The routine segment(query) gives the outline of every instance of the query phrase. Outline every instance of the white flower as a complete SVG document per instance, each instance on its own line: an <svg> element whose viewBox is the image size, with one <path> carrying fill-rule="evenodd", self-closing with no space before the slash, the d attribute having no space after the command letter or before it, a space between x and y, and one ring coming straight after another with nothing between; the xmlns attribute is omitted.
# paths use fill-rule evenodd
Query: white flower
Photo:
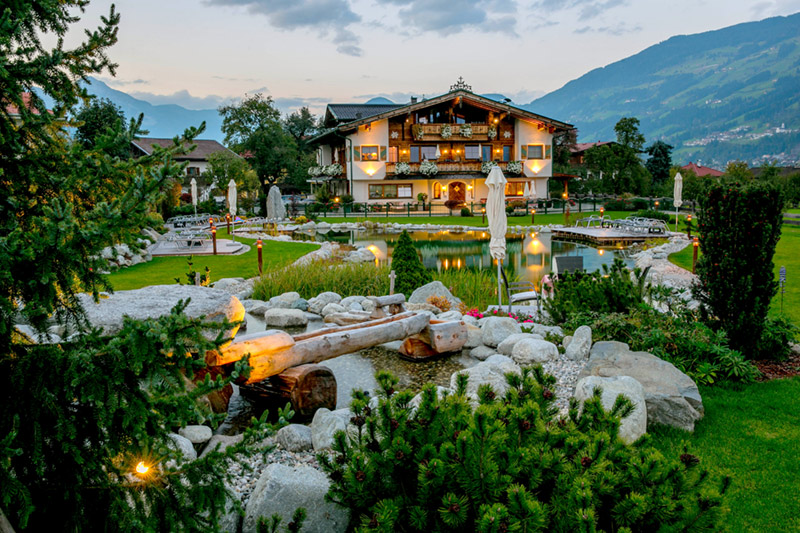
<svg viewBox="0 0 800 533"><path fill-rule="evenodd" d="M507 164L507 172L513 174L521 174L523 169L523 165L521 161L509 161Z"/></svg>
<svg viewBox="0 0 800 533"><path fill-rule="evenodd" d="M411 174L411 166L406 162L398 162L395 167L395 175L407 175Z"/></svg>
<svg viewBox="0 0 800 533"><path fill-rule="evenodd" d="M497 163L494 161L484 161L481 166L481 172L488 175L493 167L497 166Z"/></svg>
<svg viewBox="0 0 800 533"><path fill-rule="evenodd" d="M450 125L449 124L445 124L441 126L440 135L443 139L447 139L451 137L452 135L452 130Z"/></svg>
<svg viewBox="0 0 800 533"><path fill-rule="evenodd" d="M471 138L473 134L472 127L470 124L463 124L460 128L460 135L465 138Z"/></svg>
<svg viewBox="0 0 800 533"><path fill-rule="evenodd" d="M322 174L326 176L330 176L332 177L341 175L343 171L343 166L337 163L332 164L324 166L322 169Z"/></svg>
<svg viewBox="0 0 800 533"><path fill-rule="evenodd" d="M321 175L322 175L323 167L317 166L313 166L308 168L308 175L312 177L317 177Z"/></svg>
<svg viewBox="0 0 800 533"><path fill-rule="evenodd" d="M494 140L497 136L497 127L494 125L490 125L488 129L487 135L490 140Z"/></svg>
<svg viewBox="0 0 800 533"><path fill-rule="evenodd" d="M435 162L429 161L423 161L420 165L419 172L426 176L432 176L438 174L438 167Z"/></svg>

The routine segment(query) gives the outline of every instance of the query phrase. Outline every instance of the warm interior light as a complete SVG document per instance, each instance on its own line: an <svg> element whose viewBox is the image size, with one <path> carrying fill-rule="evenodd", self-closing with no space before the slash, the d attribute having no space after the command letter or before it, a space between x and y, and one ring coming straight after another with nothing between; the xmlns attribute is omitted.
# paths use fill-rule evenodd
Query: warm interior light
<svg viewBox="0 0 800 533"><path fill-rule="evenodd" d="M142 475L147 474L150 469L150 467L146 465L143 461L141 461L136 465L135 470L135 472L140 475Z"/></svg>
<svg viewBox="0 0 800 533"><path fill-rule="evenodd" d="M496 124L498 123L498 119L496 117L494 120L495 125Z"/></svg>
<svg viewBox="0 0 800 533"><path fill-rule="evenodd" d="M442 151L444 152L442 153L446 153L449 151L446 149Z"/></svg>
<svg viewBox="0 0 800 533"><path fill-rule="evenodd" d="M373 176L375 174L376 170L373 168L368 168L367 170L366 168L366 172L369 176Z"/></svg>
<svg viewBox="0 0 800 533"><path fill-rule="evenodd" d="M474 188L470 185L467 185L467 189L468 191L473 189Z"/></svg>
<svg viewBox="0 0 800 533"><path fill-rule="evenodd" d="M403 150L402 151L403 154L407 153L405 149Z"/></svg>
<svg viewBox="0 0 800 533"><path fill-rule="evenodd" d="M443 192L447 190L447 188L444 184L443 186L442 184L441 189Z"/></svg>
<svg viewBox="0 0 800 533"><path fill-rule="evenodd" d="M518 196L522 196L523 195L523 191L517 191L516 195Z"/></svg>

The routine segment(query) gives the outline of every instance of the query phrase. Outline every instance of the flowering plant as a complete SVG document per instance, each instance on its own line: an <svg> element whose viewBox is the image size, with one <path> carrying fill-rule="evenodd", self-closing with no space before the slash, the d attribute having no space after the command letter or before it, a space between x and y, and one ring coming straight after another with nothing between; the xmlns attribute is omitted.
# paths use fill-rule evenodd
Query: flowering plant
<svg viewBox="0 0 800 533"><path fill-rule="evenodd" d="M411 167L409 163L405 162L398 162L395 167L395 175L407 175L411 174Z"/></svg>
<svg viewBox="0 0 800 533"><path fill-rule="evenodd" d="M323 171L323 167L317 166L313 166L308 169L308 175L312 177L316 177L321 176Z"/></svg>
<svg viewBox="0 0 800 533"><path fill-rule="evenodd" d="M322 173L327 176L337 176L343 173L343 166L337 163L332 163L334 164L324 166L322 169Z"/></svg>
<svg viewBox="0 0 800 533"><path fill-rule="evenodd" d="M523 165L521 161L509 161L507 164L507 172L513 174L521 174L523 169Z"/></svg>
<svg viewBox="0 0 800 533"><path fill-rule="evenodd" d="M444 124L443 126L442 124L440 131L440 135L442 139L447 139L451 137L452 135L452 130L450 125L448 124Z"/></svg>
<svg viewBox="0 0 800 533"><path fill-rule="evenodd" d="M487 132L487 135L490 140L494 140L497 136L497 127L494 125L490 125Z"/></svg>
<svg viewBox="0 0 800 533"><path fill-rule="evenodd" d="M472 127L470 124L464 124L460 126L460 135L465 138L471 138L473 134Z"/></svg>
<svg viewBox="0 0 800 533"><path fill-rule="evenodd" d="M467 316L471 316L480 319L484 317L483 313L481 313L477 308L469 310L466 314Z"/></svg>
<svg viewBox="0 0 800 533"><path fill-rule="evenodd" d="M426 176L432 176L438 174L438 167L435 162L429 161L423 161L420 165L419 172Z"/></svg>
<svg viewBox="0 0 800 533"><path fill-rule="evenodd" d="M484 161L481 166L481 169L482 173L488 175L491 171L493 167L497 166L497 163L494 161Z"/></svg>
<svg viewBox="0 0 800 533"><path fill-rule="evenodd" d="M412 127L412 133L415 140L422 140L424 136L423 129L421 124L413 124Z"/></svg>

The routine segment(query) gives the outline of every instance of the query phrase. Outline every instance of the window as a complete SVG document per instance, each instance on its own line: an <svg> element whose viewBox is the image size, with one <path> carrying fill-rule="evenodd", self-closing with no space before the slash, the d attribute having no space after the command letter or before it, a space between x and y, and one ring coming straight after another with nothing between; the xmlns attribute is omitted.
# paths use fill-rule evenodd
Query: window
<svg viewBox="0 0 800 533"><path fill-rule="evenodd" d="M412 184L371 184L369 187L369 199L384 199L407 198L412 198Z"/></svg>
<svg viewBox="0 0 800 533"><path fill-rule="evenodd" d="M439 182L434 182L433 187L433 199L437 199L435 200L441 199L442 196L441 185Z"/></svg>
<svg viewBox="0 0 800 533"><path fill-rule="evenodd" d="M544 144L528 144L527 147L527 159L544 159Z"/></svg>
<svg viewBox="0 0 800 533"><path fill-rule="evenodd" d="M421 162L420 161L420 147L418 146L411 146L410 151L410 162L415 163Z"/></svg>
<svg viewBox="0 0 800 533"><path fill-rule="evenodd" d="M428 160L437 160L436 153L436 146L421 146L420 149L423 160L427 159Z"/></svg>
<svg viewBox="0 0 800 533"><path fill-rule="evenodd" d="M186 167L186 172L188 176L198 176L200 175L200 171L199 167Z"/></svg>
<svg viewBox="0 0 800 533"><path fill-rule="evenodd" d="M361 153L362 161L379 161L379 146L365 146L361 145Z"/></svg>
<svg viewBox="0 0 800 533"><path fill-rule="evenodd" d="M511 151L512 147L507 145L502 147L502 160L506 162L511 160Z"/></svg>
<svg viewBox="0 0 800 533"><path fill-rule="evenodd" d="M524 182L509 182L506 184L505 195L511 197L516 196L521 197L524 193Z"/></svg>
<svg viewBox="0 0 800 533"><path fill-rule="evenodd" d="M480 151L480 147L476 145L467 145L464 150L465 158L468 159L480 159L481 156Z"/></svg>
<svg viewBox="0 0 800 533"><path fill-rule="evenodd" d="M398 148L396 147L389 147L388 160L390 162L398 162Z"/></svg>
<svg viewBox="0 0 800 533"><path fill-rule="evenodd" d="M494 158L492 156L492 146L490 145L483 145L482 148L482 161L490 161Z"/></svg>

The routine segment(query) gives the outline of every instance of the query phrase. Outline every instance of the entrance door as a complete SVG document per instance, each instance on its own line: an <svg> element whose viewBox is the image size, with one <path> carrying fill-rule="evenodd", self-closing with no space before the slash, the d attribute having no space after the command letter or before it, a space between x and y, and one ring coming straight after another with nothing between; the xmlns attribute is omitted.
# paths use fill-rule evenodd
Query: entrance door
<svg viewBox="0 0 800 533"><path fill-rule="evenodd" d="M466 184L462 182L451 182L448 186L448 199L452 202L465 203L466 193Z"/></svg>

